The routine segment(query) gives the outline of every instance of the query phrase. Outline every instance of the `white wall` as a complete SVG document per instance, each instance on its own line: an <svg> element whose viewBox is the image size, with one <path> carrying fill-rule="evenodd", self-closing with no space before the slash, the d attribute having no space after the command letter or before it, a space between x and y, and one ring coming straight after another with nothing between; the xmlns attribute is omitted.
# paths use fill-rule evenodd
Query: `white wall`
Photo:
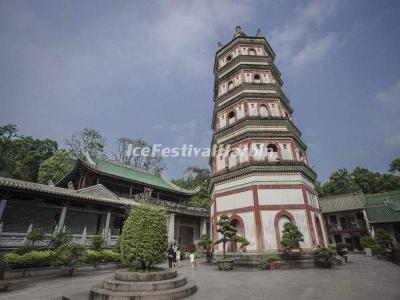
<svg viewBox="0 0 400 300"><path fill-rule="evenodd" d="M266 250L270 250L277 249L275 230L274 221L275 215L280 211L274 211L270 210L272 211L261 211L261 220L263 231L264 243L264 247Z"/></svg>
<svg viewBox="0 0 400 300"><path fill-rule="evenodd" d="M216 198L217 208L218 211L223 211L228 210L245 207L252 206L254 205L252 190L248 191L246 191L230 195L228 195Z"/></svg>
<svg viewBox="0 0 400 300"><path fill-rule="evenodd" d="M304 204L304 200L303 195L301 189L258 189L258 196L260 205L291 204Z"/></svg>
<svg viewBox="0 0 400 300"><path fill-rule="evenodd" d="M256 250L257 248L256 242L255 219L254 212L246 212L238 214L243 220L244 223L245 237L250 243L247 247L246 245L246 250Z"/></svg>

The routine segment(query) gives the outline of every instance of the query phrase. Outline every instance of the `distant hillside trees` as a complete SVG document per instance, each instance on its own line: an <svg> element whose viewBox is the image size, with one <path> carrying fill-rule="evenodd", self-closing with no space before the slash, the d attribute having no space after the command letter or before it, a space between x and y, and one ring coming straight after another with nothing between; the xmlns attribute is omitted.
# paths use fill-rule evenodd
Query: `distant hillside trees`
<svg viewBox="0 0 400 300"><path fill-rule="evenodd" d="M210 170L206 168L202 168L195 166L191 166L186 169L184 178L172 180L173 183L177 185L186 189L194 189L198 188L199 190L197 194L191 199L190 205L198 207L208 208L210 204L210 194L208 191L208 183L211 175Z"/></svg>
<svg viewBox="0 0 400 300"><path fill-rule="evenodd" d="M7 124L0 127L0 176L35 182L37 181L39 168L41 163L52 156L56 152L58 147L57 142L49 139L42 140L27 136L19 135L17 126L13 124Z"/></svg>
<svg viewBox="0 0 400 300"><path fill-rule="evenodd" d="M56 183L59 181L68 173L73 169L75 161L72 157L69 152L64 149L60 149L55 152L53 156L44 161L40 165L38 175L38 182L45 184L50 180L54 183Z"/></svg>
<svg viewBox="0 0 400 300"><path fill-rule="evenodd" d="M400 189L400 176L396 176L395 174L387 173L372 172L365 168L361 167L356 167L352 172L348 172L348 170L344 168L338 170L332 173L328 180L324 183L317 182L316 188L320 197L324 197L328 196L354 192L361 190L364 193L374 193L394 191ZM400 164L400 158L397 158L391 162L389 171L393 173L399 172Z"/></svg>

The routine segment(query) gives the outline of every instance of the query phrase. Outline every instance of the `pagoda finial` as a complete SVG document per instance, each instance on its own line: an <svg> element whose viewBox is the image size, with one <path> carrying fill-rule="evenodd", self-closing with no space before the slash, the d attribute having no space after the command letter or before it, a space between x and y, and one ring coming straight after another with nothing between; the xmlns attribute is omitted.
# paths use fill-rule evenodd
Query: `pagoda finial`
<svg viewBox="0 0 400 300"><path fill-rule="evenodd" d="M218 50L222 48L223 46L224 45L220 42L218 42L217 46Z"/></svg>
<svg viewBox="0 0 400 300"><path fill-rule="evenodd" d="M257 30L256 37L261 37L261 30L259 27Z"/></svg>

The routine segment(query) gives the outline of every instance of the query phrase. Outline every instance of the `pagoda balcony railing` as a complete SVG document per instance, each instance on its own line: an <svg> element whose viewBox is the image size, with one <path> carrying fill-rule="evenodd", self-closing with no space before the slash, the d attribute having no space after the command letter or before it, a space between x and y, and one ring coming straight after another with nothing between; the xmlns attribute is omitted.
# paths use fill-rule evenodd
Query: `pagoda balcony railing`
<svg viewBox="0 0 400 300"><path fill-rule="evenodd" d="M269 97L275 97L279 96L284 103L288 106L290 106L289 101L286 96L281 89L280 85L276 83L255 83L243 82L238 85L229 91L222 95L214 97L216 98L214 100L218 106L223 102L228 100L233 97L237 94L244 91L250 91L251 94L257 94L257 92L262 94L269 95ZM271 93L265 93L260 91L271 91Z"/></svg>
<svg viewBox="0 0 400 300"><path fill-rule="evenodd" d="M254 159L239 163L234 166L226 166L223 168L215 171L213 175L214 176L222 175L242 168L250 166L305 166L308 168L310 168L305 162L301 161L280 159L275 157L271 158L270 159L269 161L267 157L266 157L262 159Z"/></svg>
<svg viewBox="0 0 400 300"><path fill-rule="evenodd" d="M270 58L266 56L254 55L246 55L240 54L227 63L223 66L218 69L217 74L221 74L219 77L220 79L221 75L225 73L232 68L237 64L242 63L265 63L271 66L276 74L277 74L279 78L281 75L280 71L278 69Z"/></svg>
<svg viewBox="0 0 400 300"><path fill-rule="evenodd" d="M275 116L262 117L260 116L244 116L244 117L230 124L228 124L224 127L216 129L214 134L219 135L227 133L228 134L233 132L244 126L249 125L247 126L252 126L254 122L258 122L262 123L266 125L285 125L290 124L290 129L294 131L296 135L300 137L302 132L297 128L289 117ZM262 124L257 124L260 125Z"/></svg>
<svg viewBox="0 0 400 300"><path fill-rule="evenodd" d="M336 233L346 233L359 235L361 234L368 233L368 232L367 228L363 226L353 225L343 225L345 226L337 225L328 225L327 228L329 233L335 234Z"/></svg>

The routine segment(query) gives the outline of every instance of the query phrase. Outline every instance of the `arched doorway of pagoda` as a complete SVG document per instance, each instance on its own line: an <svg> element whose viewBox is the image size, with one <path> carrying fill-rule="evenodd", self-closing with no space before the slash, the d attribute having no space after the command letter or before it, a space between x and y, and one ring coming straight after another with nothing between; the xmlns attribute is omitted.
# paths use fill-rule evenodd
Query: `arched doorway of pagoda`
<svg viewBox="0 0 400 300"><path fill-rule="evenodd" d="M320 220L318 216L315 216L315 221L317 230L319 245L323 246L324 244L322 229Z"/></svg>
<svg viewBox="0 0 400 300"><path fill-rule="evenodd" d="M283 228L286 223L291 223L295 224L295 220L292 214L285 210L283 210L276 214L274 221L275 232L277 247L277 249L282 249L281 243L281 239Z"/></svg>
<svg viewBox="0 0 400 300"><path fill-rule="evenodd" d="M230 225L236 228L237 230L237 234L243 237L245 236L244 233L244 226L243 221L240 216L236 215L234 215L230 217ZM232 241L228 243L228 247L227 248L228 252L238 252L239 250L239 246L237 242Z"/></svg>

